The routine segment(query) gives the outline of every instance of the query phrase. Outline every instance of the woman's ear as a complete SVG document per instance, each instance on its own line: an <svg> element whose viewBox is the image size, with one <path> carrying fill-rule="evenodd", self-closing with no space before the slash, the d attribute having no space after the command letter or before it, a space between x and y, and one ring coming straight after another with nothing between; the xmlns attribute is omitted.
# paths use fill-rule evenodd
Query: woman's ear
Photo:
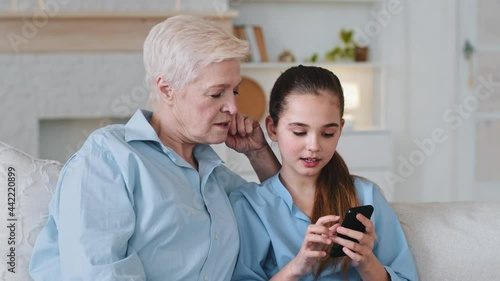
<svg viewBox="0 0 500 281"><path fill-rule="evenodd" d="M156 84L160 98L163 103L171 104L173 99L174 93L174 91L170 83L168 81L167 82L163 76L159 76L156 81Z"/></svg>
<svg viewBox="0 0 500 281"><path fill-rule="evenodd" d="M272 119L270 115L268 115L265 120L266 129L271 140L276 142L277 140L276 131L276 127L273 120Z"/></svg>

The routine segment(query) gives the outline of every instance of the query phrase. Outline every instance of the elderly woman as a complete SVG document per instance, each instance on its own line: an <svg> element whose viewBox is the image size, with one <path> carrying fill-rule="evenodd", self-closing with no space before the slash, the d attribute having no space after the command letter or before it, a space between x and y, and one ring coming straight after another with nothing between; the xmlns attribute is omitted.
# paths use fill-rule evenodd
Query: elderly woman
<svg viewBox="0 0 500 281"><path fill-rule="evenodd" d="M30 266L30 273L34 280L229 280L233 271L239 247L239 239L236 222L227 195L229 191L244 183L243 179L227 169L209 145L225 142L230 147L248 156L261 181L278 172L279 163L265 140L262 130L257 122L237 114L236 97L241 80L240 61L248 54L247 44L207 21L190 16L175 16L153 27L144 44L144 62L154 112L140 110L124 125L112 125L98 130L92 134L79 151L68 160L61 173L56 192L50 206L50 211L47 223L37 238Z"/></svg>

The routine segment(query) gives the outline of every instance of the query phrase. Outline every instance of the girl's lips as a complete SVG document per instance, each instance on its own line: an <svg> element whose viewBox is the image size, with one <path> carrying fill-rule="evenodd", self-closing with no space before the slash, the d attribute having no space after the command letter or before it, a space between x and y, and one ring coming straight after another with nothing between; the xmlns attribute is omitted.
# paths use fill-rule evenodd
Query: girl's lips
<svg viewBox="0 0 500 281"><path fill-rule="evenodd" d="M320 160L317 158L301 158L301 163L302 161L303 165L309 168L311 168L316 167L319 163Z"/></svg>

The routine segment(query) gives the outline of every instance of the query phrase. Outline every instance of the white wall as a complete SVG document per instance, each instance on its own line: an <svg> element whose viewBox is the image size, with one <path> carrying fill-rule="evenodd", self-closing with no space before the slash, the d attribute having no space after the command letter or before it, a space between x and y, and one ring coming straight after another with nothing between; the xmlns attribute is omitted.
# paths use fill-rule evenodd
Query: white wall
<svg viewBox="0 0 500 281"><path fill-rule="evenodd" d="M374 58L379 58L387 65L386 96L387 124L394 137L394 175L401 177L395 184L395 199L401 201L446 201L453 200L455 171L453 167L455 159L454 150L456 143L453 132L447 126L441 115L452 105L456 98L455 74L460 48L456 42L457 27L456 10L456 2L452 0L433 1L429 0L401 1L401 12L393 15L380 34L373 39ZM25 150L30 153L37 154L38 140L25 132L38 129L37 118L49 105L38 99L39 91L48 91L64 82L79 86L80 82L58 77L41 63L48 62L57 64L55 69L71 72L72 62L60 61L70 54L22 55L12 56L2 54L0 58L0 74L2 82L0 86L0 139ZM80 74L82 78L90 76L92 81L100 83L105 77L92 69L103 66L100 62L111 62L106 67L133 65L140 63L135 54L116 56L128 58L124 61L117 62L112 59L103 59L99 53L90 55L75 55L76 59L80 58L84 64L94 63L94 67L87 64ZM362 7L361 16L349 7L344 7L346 12L337 18L346 23L346 27L355 26L363 27L370 21L375 20L368 9ZM446 140L442 143L433 142L437 147L428 155L424 154L414 140L432 139L433 131L441 129ZM128 93L136 86L141 84L141 69L134 69L126 73L126 77L139 76L133 79L123 79L117 78L114 82L122 80L127 83L112 89L107 92L124 91ZM316 16L295 11L296 15L296 33L281 35L266 34L272 38L283 38L298 37L301 23ZM415 169L411 174L398 171L405 161L411 162L412 157L424 155L422 165L410 165ZM260 16L266 21L279 20L258 10L253 10L260 15L248 16L243 13L239 21L252 20L258 22ZM307 40L301 40L306 43L296 51L300 58L310 54L312 49ZM321 42L328 44L336 43L336 31L329 34L321 34ZM274 57L281 50L270 40L269 54ZM126 4L120 4L136 1L122 1L113 3L115 9L130 9ZM16 127L16 120L29 119L29 128ZM110 105L114 98L105 98L104 108L112 109ZM70 2L72 9L82 8L81 2ZM337 31L339 26L331 26L332 30ZM65 93L58 91L58 95L64 96ZM89 113L84 113L89 117L95 117ZM93 94L92 98L102 98ZM7 8L4 2L0 7ZM317 15L319 19L325 15ZM163 5L156 1L156 5ZM266 32L272 32L269 28Z"/></svg>
<svg viewBox="0 0 500 281"><path fill-rule="evenodd" d="M58 6L61 10L68 11L134 11L138 10L143 11L154 11L171 10L176 8L177 4L183 9L206 11L219 11L227 8L229 0L143 0L141 1L129 0L46 0L2 0L0 3L0 10L12 10L14 4L17 8L17 10L28 11L39 8L39 4L42 3L47 7L54 7L54 5Z"/></svg>
<svg viewBox="0 0 500 281"><path fill-rule="evenodd" d="M395 200L410 201L453 201L455 172L454 167L454 148L456 144L454 132L448 127L443 118L443 113L451 107L457 97L456 77L457 57L457 19L456 0L441 1L421 0L422 1L407 1L403 22L404 29L396 31L400 34L394 43L405 51L398 56L406 63L395 65L392 72L396 76L389 75L388 84L401 79L407 82L389 90L388 108L389 124L394 133L396 146L394 158L395 174L402 176L404 181L396 184ZM406 159L414 169L413 173L400 173ZM387 51L393 54L391 46L386 46ZM405 77L401 77L401 71Z"/></svg>
<svg viewBox="0 0 500 281"><path fill-rule="evenodd" d="M50 54L0 54L0 140L18 148L30 154L39 156L39 129L40 121L58 119L77 119L82 118L101 119L98 123L113 118L131 116L138 107L145 107L147 103L147 92L143 83L144 72L142 64L142 57L140 53L96 54L70 54L66 53ZM65 143L69 140L61 136L61 138L54 138L48 141L56 141L61 148L66 147ZM85 127L81 127L79 138L84 140L89 135Z"/></svg>

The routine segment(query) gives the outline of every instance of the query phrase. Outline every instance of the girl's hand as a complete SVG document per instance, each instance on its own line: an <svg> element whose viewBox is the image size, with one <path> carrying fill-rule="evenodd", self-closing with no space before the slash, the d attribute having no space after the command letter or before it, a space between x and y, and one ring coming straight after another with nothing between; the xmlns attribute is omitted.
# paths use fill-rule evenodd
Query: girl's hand
<svg viewBox="0 0 500 281"><path fill-rule="evenodd" d="M352 260L351 265L356 268L362 279L363 280L384 280L382 281L390 280L390 276L377 258L373 253L374 244L376 239L376 235L373 224L370 220L361 214L357 214L356 217L365 227L365 233L364 233L341 227L336 228L337 233L343 234L359 241L358 243L335 236L332 241L343 246L343 250L346 254Z"/></svg>
<svg viewBox="0 0 500 281"><path fill-rule="evenodd" d="M330 215L326 216L320 217L316 223L309 225L301 248L297 256L288 264L290 275L298 277L309 273L318 260L326 256L327 254L324 250L324 248L332 243L336 227L338 227L338 223L329 228L324 225L328 223L337 223L340 218L339 216Z"/></svg>
<svg viewBox="0 0 500 281"><path fill-rule="evenodd" d="M333 240L336 243L344 246L343 250L352 261L352 266L360 270L370 266L374 262L378 263L378 260L373 253L374 244L376 237L376 235L373 224L370 219L358 213L356 217L365 227L365 233L342 227L339 227L335 230L339 233L355 239L359 241L358 243L335 236Z"/></svg>

